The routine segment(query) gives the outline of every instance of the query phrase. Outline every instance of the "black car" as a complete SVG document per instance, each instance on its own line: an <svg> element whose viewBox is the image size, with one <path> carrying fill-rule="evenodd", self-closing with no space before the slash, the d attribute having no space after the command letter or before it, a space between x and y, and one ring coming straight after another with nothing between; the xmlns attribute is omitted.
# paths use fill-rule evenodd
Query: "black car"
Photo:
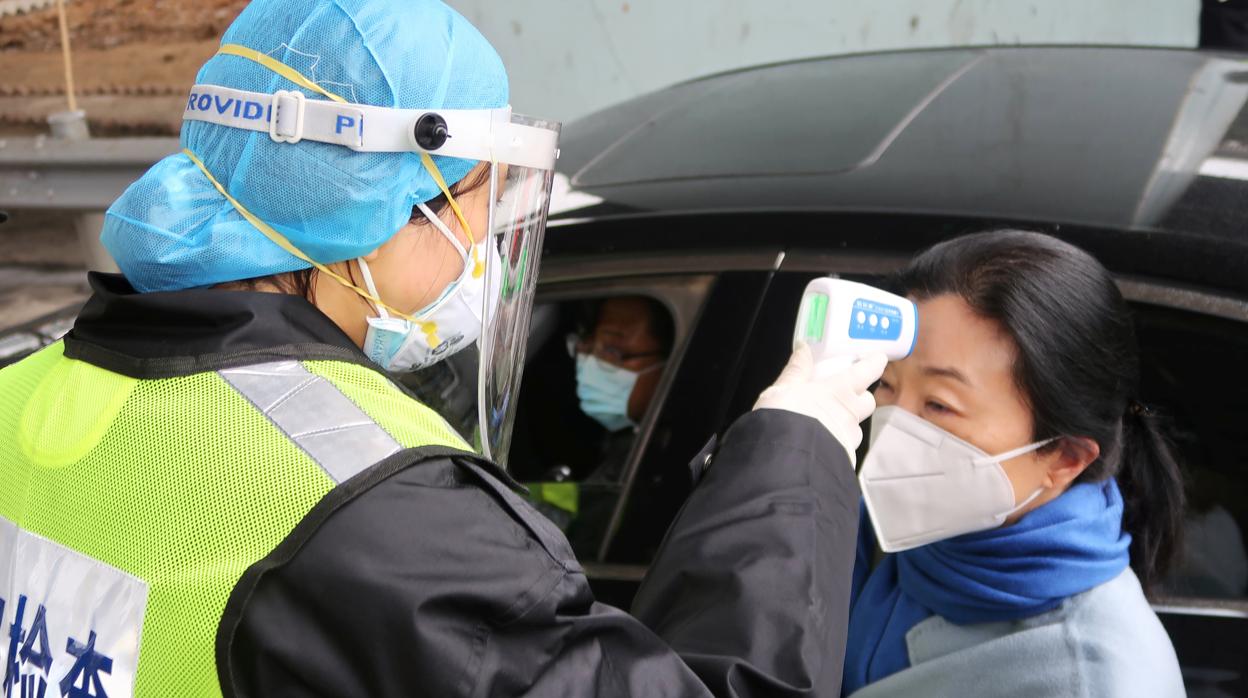
<svg viewBox="0 0 1248 698"><path fill-rule="evenodd" d="M1090 250L1115 274L1135 313L1144 359L1144 401L1173 416L1189 482L1188 553L1154 604L1173 639L1191 695L1248 695L1248 429L1248 162L1248 63L1233 55L1158 49L1041 47L911 51L808 60L742 70L689 82L615 106L564 127L559 168L576 206L557 200L549 228L513 457L514 473L528 481L567 477L572 471L523 447L520 429L551 430L548 441L576 437L568 423L533 415L567 414L577 405L566 336L584 326L594 301L626 294L660 300L675 326L675 343L661 382L616 478L586 477L580 495L597 514L574 538L600 598L625 607L689 488L688 461L707 439L749 408L787 360L800 295L809 279L831 273L872 283L933 242L972 231L1014 227L1049 232Z"/></svg>
<svg viewBox="0 0 1248 698"><path fill-rule="evenodd" d="M625 608L691 485L687 463L708 438L747 410L787 360L800 295L809 279L828 274L875 282L932 243L967 232L1012 227L1049 232L1091 250L1116 275L1135 312L1144 360L1144 401L1174 416L1189 481L1188 554L1154 604L1174 642L1191 696L1248 696L1248 420L1248 84L1248 64L1235 55L1159 49L1044 47L895 52L799 61L716 75L634 99L564 127L559 191L548 232L511 464L520 479L566 486L541 505L569 531L600 599ZM586 419L577 413L573 362L567 339L585 328L601 300L621 296L651 297L667 312L673 337L655 397L616 464L584 475L533 445L578 439ZM63 334L75 308L0 334L0 366ZM572 484L572 512L547 505L567 501Z"/></svg>

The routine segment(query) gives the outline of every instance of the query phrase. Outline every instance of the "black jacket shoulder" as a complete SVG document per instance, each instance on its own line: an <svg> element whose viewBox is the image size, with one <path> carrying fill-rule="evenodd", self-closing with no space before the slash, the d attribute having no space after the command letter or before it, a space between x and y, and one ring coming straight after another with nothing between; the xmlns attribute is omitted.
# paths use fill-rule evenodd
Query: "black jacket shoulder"
<svg viewBox="0 0 1248 698"><path fill-rule="evenodd" d="M568 549L549 537L538 521L526 522L516 511L519 497L468 454L448 454L432 448L402 451L331 492L272 555L248 571L231 598L218 635L218 666L225 696L314 695L410 695L471 696L491 629L515 621L569 574L581 572Z"/></svg>

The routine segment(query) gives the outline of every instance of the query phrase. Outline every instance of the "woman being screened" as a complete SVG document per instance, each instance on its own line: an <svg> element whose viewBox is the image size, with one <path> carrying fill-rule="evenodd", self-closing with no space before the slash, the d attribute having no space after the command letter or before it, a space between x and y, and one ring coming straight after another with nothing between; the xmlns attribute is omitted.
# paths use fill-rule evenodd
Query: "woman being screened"
<svg viewBox="0 0 1248 698"><path fill-rule="evenodd" d="M899 289L918 304L919 330L913 354L888 366L877 388L870 448L860 474L867 512L860 540L843 692L856 698L920 696L1182 697L1184 690L1173 647L1144 593L1169 563L1181 522L1182 489L1178 466L1151 412L1138 403L1138 357L1131 319L1120 292L1105 268L1083 250L1043 234L998 230L944 242L921 254L899 275ZM872 571L872 527L886 556Z"/></svg>

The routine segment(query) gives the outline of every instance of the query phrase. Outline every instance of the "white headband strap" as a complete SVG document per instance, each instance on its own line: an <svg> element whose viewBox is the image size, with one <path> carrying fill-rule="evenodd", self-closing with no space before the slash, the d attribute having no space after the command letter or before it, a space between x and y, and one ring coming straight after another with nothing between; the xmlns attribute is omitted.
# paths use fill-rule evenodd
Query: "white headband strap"
<svg viewBox="0 0 1248 698"><path fill-rule="evenodd" d="M200 84L193 87L184 112L183 119L266 133L276 142L292 143L307 140L343 146L359 152L424 152L435 155L505 163L517 166L553 171L557 155L557 131L512 122L510 108L471 110L422 110L396 109L307 98L303 92L280 90L271 94ZM418 143L417 132L422 121L445 128L445 138L436 138L425 147Z"/></svg>

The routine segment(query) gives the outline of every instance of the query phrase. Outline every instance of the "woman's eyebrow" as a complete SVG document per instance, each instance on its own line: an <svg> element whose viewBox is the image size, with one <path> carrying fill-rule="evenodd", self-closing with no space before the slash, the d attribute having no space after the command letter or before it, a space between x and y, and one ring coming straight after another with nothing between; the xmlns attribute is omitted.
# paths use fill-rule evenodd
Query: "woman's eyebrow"
<svg viewBox="0 0 1248 698"><path fill-rule="evenodd" d="M956 368L950 367L924 367L922 371L924 375L935 377L946 377L961 382L969 387L973 387L973 385L966 375Z"/></svg>

